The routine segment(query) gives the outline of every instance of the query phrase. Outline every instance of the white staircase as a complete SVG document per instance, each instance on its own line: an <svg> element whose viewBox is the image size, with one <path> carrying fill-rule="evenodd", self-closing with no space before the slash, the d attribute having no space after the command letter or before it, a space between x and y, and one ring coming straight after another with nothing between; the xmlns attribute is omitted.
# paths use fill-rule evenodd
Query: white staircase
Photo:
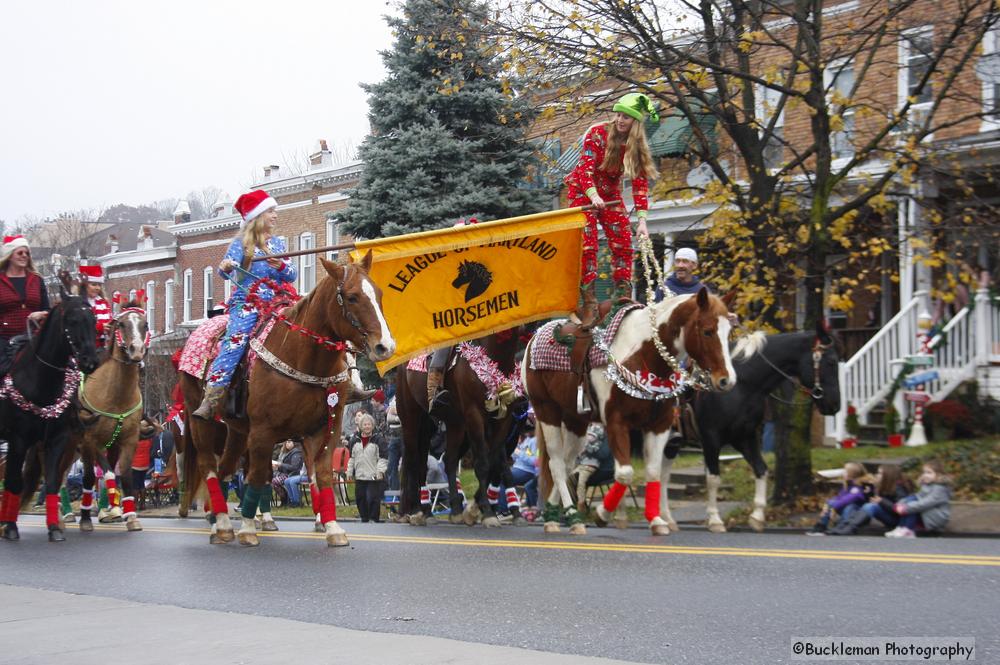
<svg viewBox="0 0 1000 665"><path fill-rule="evenodd" d="M1000 399L1000 312L986 290L976 292L974 305L963 309L947 323L940 333L932 339L929 345L934 356L933 368L938 372L938 378L927 383L925 388L935 402L944 399L964 381L979 380L981 395ZM848 403L856 408L860 422L866 423L869 413L886 398L901 367L899 359L919 352L917 320L926 300L926 292L918 292L881 330L853 356L840 364L841 410L834 416L825 418L827 437L837 443L846 437L846 416ZM894 397L894 405L902 420L908 414L901 390Z"/></svg>

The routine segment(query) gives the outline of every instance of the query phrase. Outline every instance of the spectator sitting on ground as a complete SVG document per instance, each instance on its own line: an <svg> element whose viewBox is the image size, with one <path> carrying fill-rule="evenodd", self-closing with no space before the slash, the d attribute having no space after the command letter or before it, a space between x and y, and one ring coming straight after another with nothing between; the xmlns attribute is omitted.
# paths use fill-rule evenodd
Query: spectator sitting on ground
<svg viewBox="0 0 1000 665"><path fill-rule="evenodd" d="M273 471L271 484L275 494L276 504L279 500L282 505L287 505L290 497L286 494L284 482L290 475L298 474L303 465L303 453L300 445L293 439L289 439L282 444L277 459L271 461Z"/></svg>
<svg viewBox="0 0 1000 665"><path fill-rule="evenodd" d="M920 489L915 495L908 496L894 506L896 512L900 516L900 525L895 529L885 534L887 537L912 538L919 532L930 533L944 528L950 518L951 480L945 474L939 461L929 460L923 464L921 476L919 477Z"/></svg>
<svg viewBox="0 0 1000 665"><path fill-rule="evenodd" d="M831 535L853 535L862 527L869 523L872 519L876 519L889 528L895 528L899 523L899 518L894 509L896 504L912 493L912 485L902 472L899 465L879 465L875 480L875 494L863 505L846 520L842 520L827 533Z"/></svg>
<svg viewBox="0 0 1000 665"><path fill-rule="evenodd" d="M366 413L359 418L359 428L351 440L351 452L346 474L348 478L353 478L355 482L356 502L361 522L381 522L380 513L385 473L388 465L386 444L382 435L375 432L375 421L372 415Z"/></svg>
<svg viewBox="0 0 1000 665"><path fill-rule="evenodd" d="M533 521L537 517L538 497L537 485L540 462L533 425L527 423L520 435L520 440L512 455L513 463L510 470L514 485L524 485L527 506L521 513L523 517L529 521ZM501 484L498 505L499 512L505 515L509 513L506 495L506 488Z"/></svg>
<svg viewBox="0 0 1000 665"><path fill-rule="evenodd" d="M579 511L583 511L586 507L587 488L606 484L614 481L614 458L611 452L603 426L598 423L593 423L588 428L584 447L576 461L576 465L568 477L568 486Z"/></svg>
<svg viewBox="0 0 1000 665"><path fill-rule="evenodd" d="M841 491L834 497L827 501L817 522L807 535L818 536L824 536L834 515L838 516L840 520L849 520L852 513L860 509L873 493L874 489L871 483L871 479L862 464L855 462L847 462L844 466L844 482Z"/></svg>

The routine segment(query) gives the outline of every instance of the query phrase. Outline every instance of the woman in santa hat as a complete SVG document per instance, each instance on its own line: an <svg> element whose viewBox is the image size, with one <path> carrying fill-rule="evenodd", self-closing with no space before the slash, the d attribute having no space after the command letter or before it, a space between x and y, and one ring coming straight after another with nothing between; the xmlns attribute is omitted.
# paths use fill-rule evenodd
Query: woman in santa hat
<svg viewBox="0 0 1000 665"><path fill-rule="evenodd" d="M0 365L6 366L6 356L11 338L26 333L28 320L40 326L48 316L49 304L48 295L43 280L36 270L32 261L29 244L22 235L5 236L0 253Z"/></svg>
<svg viewBox="0 0 1000 665"><path fill-rule="evenodd" d="M214 361L210 370L203 401L193 415L203 419L211 419L224 396L236 366L242 357L260 313L252 306L246 303L246 292L255 278L260 279L266 278L278 282L293 282L298 274L289 259L270 258L265 261L252 261L253 257L287 252L285 241L273 234L278 217L276 200L261 190L255 190L240 196L234 206L243 218L241 235L234 238L219 266L220 272L227 278L237 266L254 277L247 276L242 271L236 281L241 288L234 289L228 303L229 321L219 354ZM275 294L265 286L257 291L261 299L268 302Z"/></svg>
<svg viewBox="0 0 1000 665"><path fill-rule="evenodd" d="M87 298L96 319L96 329L97 347L100 349L105 347L107 342L107 328L112 319L112 312L111 307L103 292L104 274L100 265L82 265L79 269L81 277L87 277Z"/></svg>

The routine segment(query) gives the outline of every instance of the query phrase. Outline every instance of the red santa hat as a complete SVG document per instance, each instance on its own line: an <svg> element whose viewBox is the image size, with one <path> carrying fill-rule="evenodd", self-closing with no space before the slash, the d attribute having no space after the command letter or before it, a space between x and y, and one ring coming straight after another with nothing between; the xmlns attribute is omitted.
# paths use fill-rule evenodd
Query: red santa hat
<svg viewBox="0 0 1000 665"><path fill-rule="evenodd" d="M104 274L101 265L81 265L79 268L80 275L85 276L90 283L103 284L104 282Z"/></svg>
<svg viewBox="0 0 1000 665"><path fill-rule="evenodd" d="M254 190L240 196L235 203L234 206L241 215L243 219L242 226L250 222L264 212L273 208L277 207L277 202L263 190Z"/></svg>
<svg viewBox="0 0 1000 665"><path fill-rule="evenodd" d="M17 249L21 247L28 248L30 249L28 241L21 235L14 235L10 236L4 236L2 248L0 251L0 261L6 261L13 253Z"/></svg>

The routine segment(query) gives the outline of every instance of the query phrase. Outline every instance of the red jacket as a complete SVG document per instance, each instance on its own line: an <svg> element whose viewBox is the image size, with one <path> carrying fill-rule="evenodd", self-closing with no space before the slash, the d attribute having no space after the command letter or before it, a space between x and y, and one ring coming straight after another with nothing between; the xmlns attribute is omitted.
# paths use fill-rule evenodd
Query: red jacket
<svg viewBox="0 0 1000 665"><path fill-rule="evenodd" d="M107 300L100 296L98 296L89 303L96 320L96 329L97 347L101 348L105 346L108 325L112 320L112 312L111 307Z"/></svg>
<svg viewBox="0 0 1000 665"><path fill-rule="evenodd" d="M26 283L26 297L22 298L20 294L6 275L0 272L0 337L8 338L25 333L28 316L32 313L43 309L43 295L44 285L40 276L34 273L28 272Z"/></svg>

